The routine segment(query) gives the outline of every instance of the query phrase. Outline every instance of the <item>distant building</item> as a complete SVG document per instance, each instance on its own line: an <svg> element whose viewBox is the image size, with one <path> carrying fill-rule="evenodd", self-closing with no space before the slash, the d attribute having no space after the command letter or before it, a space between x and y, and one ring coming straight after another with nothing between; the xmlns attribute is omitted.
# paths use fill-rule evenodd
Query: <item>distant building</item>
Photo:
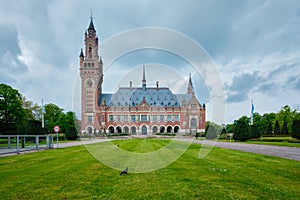
<svg viewBox="0 0 300 200"><path fill-rule="evenodd" d="M108 94L102 93L103 73L103 64L102 59L98 54L98 39L92 17L90 23L85 35L85 50L81 50L80 57L81 95L81 133L86 133L90 134L102 132L108 133L127 133L143 135L149 135L157 133L169 133L184 134L194 132L204 132L205 128L206 115L205 104L201 105L195 95L191 77L190 75L186 94L173 94L169 88L159 86L159 82L156 82L156 87L147 87L145 66L143 66L142 82L141 87L133 87L131 81L129 87L120 87L115 94Z"/></svg>

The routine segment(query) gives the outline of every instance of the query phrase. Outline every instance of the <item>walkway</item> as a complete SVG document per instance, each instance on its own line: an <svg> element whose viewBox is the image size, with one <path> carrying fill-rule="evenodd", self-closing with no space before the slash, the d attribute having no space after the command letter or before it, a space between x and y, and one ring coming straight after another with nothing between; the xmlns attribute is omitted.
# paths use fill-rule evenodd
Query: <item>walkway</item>
<svg viewBox="0 0 300 200"><path fill-rule="evenodd" d="M300 161L300 148L294 147L279 146L271 145L248 144L246 143L226 142L217 142L205 140L194 140L194 143L204 144L209 145L213 145L218 147L236 150L239 150L253 153L279 157L289 159Z"/></svg>
<svg viewBox="0 0 300 200"><path fill-rule="evenodd" d="M267 155L271 156L275 156L288 159L300 161L300 148L294 147L277 146L271 145L267 145L249 144L245 143L227 142L220 142L205 140L193 140L194 143L203 144L213 146L217 146L217 147L243 151L248 152L259 154ZM64 148L86 144L90 144L108 141L113 140L111 139L94 139L90 140L87 140L75 142L61 143L59 143L58 148ZM4 154L0 155L1 156L17 155L15 154L17 153L12 153L10 154ZM192 142L192 139L181 139L179 140ZM57 148L56 143L54 143L53 148ZM26 151L22 152L19 153L22 153L33 152L31 151Z"/></svg>

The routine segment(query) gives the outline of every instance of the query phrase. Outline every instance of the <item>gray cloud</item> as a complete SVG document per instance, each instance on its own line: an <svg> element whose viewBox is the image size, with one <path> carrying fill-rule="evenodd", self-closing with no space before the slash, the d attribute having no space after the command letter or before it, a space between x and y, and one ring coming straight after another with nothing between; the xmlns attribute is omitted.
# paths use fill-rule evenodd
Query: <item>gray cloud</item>
<svg viewBox="0 0 300 200"><path fill-rule="evenodd" d="M222 1L216 0L209 1L203 0L174 1L170 4L169 2L148 0L138 1L129 0L117 2L108 0L96 1L88 0L84 2L73 0L58 1L20 0L11 0L1 4L0 13L0 81L14 84L17 80L20 91L26 91L25 95L34 100L40 99L41 94L53 100L53 96L49 91L58 91L66 96L71 96L72 90L72 83L61 86L63 82L72 82L72 76L78 72L78 57L80 50L84 45L84 32L89 23L90 12L93 8L94 23L101 42L115 34L132 28L151 27L160 27L174 29L191 37L204 47L224 72L228 103L241 102L247 100L252 93L265 94L277 104L282 103L277 100L279 94L269 92L272 91L279 91L283 94L299 94L299 67L300 39L299 35L300 29L300 2L296 0L278 1L253 0L237 1L226 0ZM180 68L181 72L189 73L187 69L181 69L186 66L184 62L165 53L157 55L150 51L146 51L144 55L137 52L124 56L117 64L126 68L147 62L156 62ZM59 97L56 103L70 111L70 101L65 97ZM204 99L210 98L206 87L200 88L199 97L204 93ZM227 64L238 59L239 65L228 68ZM25 55L28 62L24 63L19 58ZM203 81L195 80L195 85L202 85ZM288 104L290 100L286 100L283 104ZM271 63L265 62L267 57ZM110 75L105 74L106 79Z"/></svg>
<svg viewBox="0 0 300 200"><path fill-rule="evenodd" d="M15 77L13 76L28 71L28 69L26 65L19 59L19 57L22 53L19 45L18 34L17 30L13 25L5 24L0 24L0 76L0 80L7 83L11 83L15 82Z"/></svg>

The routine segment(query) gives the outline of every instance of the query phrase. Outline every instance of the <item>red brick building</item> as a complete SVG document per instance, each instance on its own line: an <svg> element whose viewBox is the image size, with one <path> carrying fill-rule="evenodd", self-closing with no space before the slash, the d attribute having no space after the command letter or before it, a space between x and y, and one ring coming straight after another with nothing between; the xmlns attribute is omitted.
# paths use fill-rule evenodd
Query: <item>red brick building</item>
<svg viewBox="0 0 300 200"><path fill-rule="evenodd" d="M157 133L169 133L184 134L194 132L204 132L205 128L206 115L205 104L201 105L195 95L191 77L189 79L187 86L187 92L184 94L173 94L169 88L165 87L159 87L158 81L155 87L147 87L146 78L146 70L144 65L143 70L141 87L132 87L132 83L127 87L120 87L115 94L108 94L102 93L103 73L103 63L101 58L98 54L98 45L99 43L92 17L88 29L85 33L85 51L81 50L80 57L81 95L82 108L81 106L81 133L86 133L90 134L102 132L108 133L129 133L134 134L149 135Z"/></svg>

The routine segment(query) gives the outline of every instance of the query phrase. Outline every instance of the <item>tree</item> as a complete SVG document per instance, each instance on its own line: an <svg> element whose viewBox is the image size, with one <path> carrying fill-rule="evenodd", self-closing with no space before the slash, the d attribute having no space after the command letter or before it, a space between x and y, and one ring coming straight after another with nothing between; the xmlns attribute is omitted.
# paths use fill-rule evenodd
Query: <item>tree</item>
<svg viewBox="0 0 300 200"><path fill-rule="evenodd" d="M41 121L35 120L29 119L31 120L28 120L26 125L21 129L20 130L18 134L23 135L21 134L26 135L43 135L47 133L47 132L45 128L42 128L42 124Z"/></svg>
<svg viewBox="0 0 300 200"><path fill-rule="evenodd" d="M226 128L224 127L223 127L221 133L221 135L228 133L226 132Z"/></svg>
<svg viewBox="0 0 300 200"><path fill-rule="evenodd" d="M26 119L29 120L29 119L34 120L41 120L42 116L42 109L40 105L39 107L39 105L35 103L35 105L33 102L26 99L24 95L22 98L22 107L24 108L26 115Z"/></svg>
<svg viewBox="0 0 300 200"><path fill-rule="evenodd" d="M49 131L53 132L54 125L55 126L57 125L61 127L61 132L65 132L65 127L62 126L63 122L63 120L62 120L64 116L63 109L54 104L50 103L45 105L45 113L44 117L48 124L47 126Z"/></svg>
<svg viewBox="0 0 300 200"><path fill-rule="evenodd" d="M245 116L242 117L236 121L236 124L233 137L234 140L245 141L251 138L251 133L249 127L249 119Z"/></svg>
<svg viewBox="0 0 300 200"><path fill-rule="evenodd" d="M263 132L263 133L267 133L268 135L272 135L272 133L273 129L270 129L270 123L272 128L274 121L275 123L276 118L276 114L274 113L265 113L262 117L262 123L261 121Z"/></svg>
<svg viewBox="0 0 300 200"><path fill-rule="evenodd" d="M269 122L267 130L267 135L273 135L273 133L272 122Z"/></svg>
<svg viewBox="0 0 300 200"><path fill-rule="evenodd" d="M288 105L285 105L285 106L281 108L281 110L277 113L276 118L278 120L280 125L283 125L284 122L288 122L287 123L288 132L291 132L293 120L297 118L297 114L298 114L297 110L295 109L290 108Z"/></svg>
<svg viewBox="0 0 300 200"><path fill-rule="evenodd" d="M292 124L292 130L291 134L292 132L292 137L298 139L300 139L300 119L295 119Z"/></svg>
<svg viewBox="0 0 300 200"><path fill-rule="evenodd" d="M279 135L280 133L280 128L278 120L277 119L274 127L274 135Z"/></svg>
<svg viewBox="0 0 300 200"><path fill-rule="evenodd" d="M260 138L262 134L262 131L257 124L253 124L252 126L251 124L251 138Z"/></svg>
<svg viewBox="0 0 300 200"><path fill-rule="evenodd" d="M287 125L287 123L285 120L282 127L282 131L281 131L283 135L288 135L289 133Z"/></svg>
<svg viewBox="0 0 300 200"><path fill-rule="evenodd" d="M25 124L26 119L25 112L22 106L21 96L18 90L14 89L10 86L5 84L0 84L0 133L7 134L16 134L17 130Z"/></svg>

